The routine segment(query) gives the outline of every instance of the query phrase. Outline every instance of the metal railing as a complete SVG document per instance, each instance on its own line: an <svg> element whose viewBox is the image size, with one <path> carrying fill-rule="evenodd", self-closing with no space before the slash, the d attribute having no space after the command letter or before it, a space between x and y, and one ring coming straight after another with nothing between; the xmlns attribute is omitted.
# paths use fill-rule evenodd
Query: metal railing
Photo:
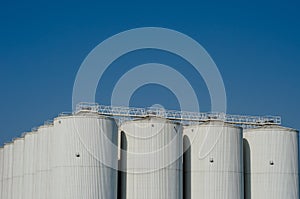
<svg viewBox="0 0 300 199"><path fill-rule="evenodd" d="M96 103L79 103L76 107L75 114L81 112L93 112L108 116L115 117L121 117L130 119L134 118L157 117L180 121L185 122L202 122L214 120L222 121L233 124L239 125L244 127L259 126L270 124L281 125L281 116L255 116L235 115L231 115L223 113L211 113L193 112L181 111L167 110L159 108L142 108L124 107L108 106L100 105Z"/></svg>

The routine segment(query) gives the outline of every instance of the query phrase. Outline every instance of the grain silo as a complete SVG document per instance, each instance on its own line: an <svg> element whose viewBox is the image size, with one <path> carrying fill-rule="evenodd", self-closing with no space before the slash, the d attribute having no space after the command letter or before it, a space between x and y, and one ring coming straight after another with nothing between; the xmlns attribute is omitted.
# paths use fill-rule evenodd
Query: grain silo
<svg viewBox="0 0 300 199"><path fill-rule="evenodd" d="M200 198L211 199L243 199L243 173L242 140L242 129L220 121L210 121L205 123L197 125L193 125L185 127L183 140L184 146L184 161L183 166L184 173L183 177L184 187L184 199L196 199Z"/></svg>
<svg viewBox="0 0 300 199"><path fill-rule="evenodd" d="M53 157L53 151L52 147L54 146L53 140L54 128L54 124L49 124L47 129L48 137L48 157L47 174L47 199L51 199L54 198L54 194L52 190L53 180L52 171L52 159L56 159L54 158Z"/></svg>
<svg viewBox="0 0 300 199"><path fill-rule="evenodd" d="M36 169L35 182L36 180L35 186L35 190L36 198L39 199L39 198L48 199L48 189L50 184L48 179L49 173L49 165L48 167L49 162L48 147L48 142L50 133L49 131L50 127L49 125L45 125L38 128L36 142L36 149L37 153L36 160Z"/></svg>
<svg viewBox="0 0 300 199"><path fill-rule="evenodd" d="M33 194L32 199L39 199L38 196L39 192L37 184L38 184L37 168L38 166L39 158L38 143L39 133L37 128L35 127L34 126L33 132L34 142L33 159L32 167L33 177Z"/></svg>
<svg viewBox="0 0 300 199"><path fill-rule="evenodd" d="M0 199L2 199L2 191L3 177L3 159L4 161L3 157L4 159L3 155L4 156L3 152L4 148L2 147L0 147Z"/></svg>
<svg viewBox="0 0 300 199"><path fill-rule="evenodd" d="M4 145L4 150L3 173L3 177L2 194L2 198L8 199L12 199L12 180L13 172L12 168L13 164L13 144L12 142Z"/></svg>
<svg viewBox="0 0 300 199"><path fill-rule="evenodd" d="M24 166L23 168L24 172L23 183L23 191L24 189L23 195L24 199L31 199L35 198L34 191L35 187L35 183L34 179L36 163L35 165L35 142L36 132L29 132L24 134L24 147L23 158L24 158L23 162Z"/></svg>
<svg viewBox="0 0 300 199"><path fill-rule="evenodd" d="M85 198L92 199L116 199L117 195L117 166L117 134L118 130L114 119L102 116L96 113L88 112L80 112L74 115L68 115L55 118L51 141L51 175L52 179L51 184L52 199L81 199Z"/></svg>
<svg viewBox="0 0 300 199"><path fill-rule="evenodd" d="M245 177L245 199L263 199L267 198L278 199L299 199L299 184L298 161L298 132L295 130L274 125L267 125L263 127L245 130L244 135L244 155Z"/></svg>
<svg viewBox="0 0 300 199"><path fill-rule="evenodd" d="M120 192L121 194L121 198L132 199L156 199L160 198L169 199L182 199L182 156L182 128L179 124L161 118L149 117L149 118L131 121L128 121L122 124L120 129L122 134L121 139L122 139L121 144L122 151L121 156L121 170L124 172L121 178L122 184Z"/></svg>
<svg viewBox="0 0 300 199"><path fill-rule="evenodd" d="M41 148L42 145L41 140L41 127L40 127L35 130L34 139L34 154L33 152L34 160L34 164L33 179L34 183L33 192L33 199L39 199L39 196L41 192L40 176L38 171L39 171L40 166L41 162L40 160Z"/></svg>
<svg viewBox="0 0 300 199"><path fill-rule="evenodd" d="M12 142L14 143L13 152L13 165L12 169L13 169L12 189L12 199L18 199L22 198L23 194L23 175L24 177L23 170L23 158L24 142L24 138L17 138Z"/></svg>

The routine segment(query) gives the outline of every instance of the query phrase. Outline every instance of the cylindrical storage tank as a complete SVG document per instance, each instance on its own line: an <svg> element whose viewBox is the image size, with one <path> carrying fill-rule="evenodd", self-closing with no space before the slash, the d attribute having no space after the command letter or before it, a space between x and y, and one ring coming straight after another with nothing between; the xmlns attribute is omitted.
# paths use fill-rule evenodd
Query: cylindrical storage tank
<svg viewBox="0 0 300 199"><path fill-rule="evenodd" d="M51 178L52 176L51 187L52 199L116 199L117 189L117 146L117 135L118 129L115 120L95 113L83 112L70 116L62 116L55 118L51 141Z"/></svg>
<svg viewBox="0 0 300 199"><path fill-rule="evenodd" d="M35 190L34 177L36 164L35 159L35 142L36 132L29 132L24 135L24 153L23 151L24 156L23 165L24 163L23 171L24 169L23 186L23 190L24 190L23 194L24 199L31 199L35 198L34 191Z"/></svg>
<svg viewBox="0 0 300 199"><path fill-rule="evenodd" d="M53 157L53 152L54 142L53 144L54 125L52 124L50 125L49 125L47 129L48 137L48 150L47 148L48 153L47 178L47 198L50 199L54 198L55 195L54 194L52 188L53 184L52 168L53 162L52 160L56 158Z"/></svg>
<svg viewBox="0 0 300 199"><path fill-rule="evenodd" d="M45 125L38 128L36 136L36 164L35 185L35 194L37 199L43 198L44 199L48 199L48 189L49 185L48 178L49 172L48 149L49 131L48 133L49 125Z"/></svg>
<svg viewBox="0 0 300 199"><path fill-rule="evenodd" d="M13 167L13 143L8 143L4 145L4 154L3 177L2 194L2 198L8 199L12 199L12 185Z"/></svg>
<svg viewBox="0 0 300 199"><path fill-rule="evenodd" d="M188 126L184 128L183 146L184 150L184 158L183 167L184 173L183 177L184 187L184 199L197 199L201 198L210 199L244 199L243 184L243 176L242 129L238 127L219 121L209 121L202 124Z"/></svg>
<svg viewBox="0 0 300 199"><path fill-rule="evenodd" d="M141 120L128 121L122 124L120 128L121 134L121 165L122 175L120 179L121 183L120 198L133 199L182 199L182 126L178 124L165 119L153 117L149 117Z"/></svg>
<svg viewBox="0 0 300 199"><path fill-rule="evenodd" d="M24 142L24 138L18 138L14 140L13 155L13 166L12 193L12 199L21 199L23 196L23 178L24 174L23 167L23 160Z"/></svg>
<svg viewBox="0 0 300 199"><path fill-rule="evenodd" d="M4 156L3 152L4 148L2 147L0 147L0 199L2 199L2 191L3 177L3 168Z"/></svg>
<svg viewBox="0 0 300 199"><path fill-rule="evenodd" d="M38 171L38 165L40 161L39 158L41 157L39 156L40 152L38 148L39 142L38 144L39 134L38 129L34 129L33 131L34 141L33 159L33 164L34 164L32 169L33 175L33 194L32 199L41 199L37 196L39 196L40 189L38 184L39 184L38 174L37 169Z"/></svg>
<svg viewBox="0 0 300 199"><path fill-rule="evenodd" d="M35 132L34 130L34 150L33 154L34 158L33 183L33 198L31 199L39 199L39 195L41 190L40 191L41 187L40 180L40 175L38 175L38 170L40 163L40 149L41 143L38 141L42 140L39 138L41 137L38 127Z"/></svg>
<svg viewBox="0 0 300 199"><path fill-rule="evenodd" d="M299 195L298 150L298 132L292 129L274 125L267 125L260 128L248 129L244 131L244 156L245 178L245 199L263 199L267 198L278 199L299 199Z"/></svg>

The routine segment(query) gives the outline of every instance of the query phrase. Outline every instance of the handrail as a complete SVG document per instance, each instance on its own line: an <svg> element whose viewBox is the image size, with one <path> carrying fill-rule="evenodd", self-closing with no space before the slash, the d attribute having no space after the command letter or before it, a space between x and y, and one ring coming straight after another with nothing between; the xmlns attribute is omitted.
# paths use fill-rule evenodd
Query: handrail
<svg viewBox="0 0 300 199"><path fill-rule="evenodd" d="M228 123L240 125L245 126L260 126L270 124L281 125L281 116L255 116L237 115L233 115L222 113L214 113L192 112L171 110L167 110L160 108L142 108L126 107L108 106L100 105L96 103L79 103L76 107L75 114L81 112L93 112L108 116L117 117L138 118L153 117L159 117L174 120L189 122L202 122L214 120L223 121Z"/></svg>

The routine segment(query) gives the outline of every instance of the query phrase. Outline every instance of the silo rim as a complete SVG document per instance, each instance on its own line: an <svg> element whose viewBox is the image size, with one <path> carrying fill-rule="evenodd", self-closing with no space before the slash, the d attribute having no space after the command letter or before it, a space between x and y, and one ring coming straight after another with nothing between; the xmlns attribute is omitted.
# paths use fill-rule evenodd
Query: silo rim
<svg viewBox="0 0 300 199"><path fill-rule="evenodd" d="M221 120L208 120L210 121L206 121L202 123L189 125L188 126L184 126L184 129L187 129L201 127L206 126L223 127L230 127L240 129L242 129L242 127L226 122L225 122Z"/></svg>
<svg viewBox="0 0 300 199"><path fill-rule="evenodd" d="M109 116L102 115L98 113L90 113L80 114L76 113L78 114L66 115L62 115L55 118L54 117L54 121L55 121L63 119L76 118L95 118L100 119L115 120L115 119Z"/></svg>
<svg viewBox="0 0 300 199"><path fill-rule="evenodd" d="M29 135L33 135L37 133L36 131L32 131L28 132L24 132L23 134L25 139L25 136Z"/></svg>
<svg viewBox="0 0 300 199"><path fill-rule="evenodd" d="M53 126L53 124L44 124L40 126L39 125L38 129L41 128L48 128Z"/></svg>
<svg viewBox="0 0 300 199"><path fill-rule="evenodd" d="M258 128L253 128L245 129L244 132L245 133L249 132L254 131L260 130L271 131L275 129L276 130L281 130L294 132L299 133L299 131L295 129L287 127L285 127L278 125L263 125L265 126L256 127Z"/></svg>
<svg viewBox="0 0 300 199"><path fill-rule="evenodd" d="M172 120L160 117L154 116L149 116L142 118L138 118L131 120L130 120L123 122L121 126L135 122L151 121L154 123L158 123L162 121L162 122L172 124L178 125L181 123L177 122L176 122Z"/></svg>
<svg viewBox="0 0 300 199"><path fill-rule="evenodd" d="M30 133L32 132L23 132L21 135L21 137L25 138L25 135Z"/></svg>
<svg viewBox="0 0 300 199"><path fill-rule="evenodd" d="M54 125L43 124L45 125L42 125L38 127L37 126L37 130L50 128L50 127Z"/></svg>
<svg viewBox="0 0 300 199"><path fill-rule="evenodd" d="M13 138L13 142L20 140L24 141L24 138L22 137L15 137L17 138Z"/></svg>
<svg viewBox="0 0 300 199"><path fill-rule="evenodd" d="M8 142L4 143L4 146L3 147L15 144L12 142Z"/></svg>

